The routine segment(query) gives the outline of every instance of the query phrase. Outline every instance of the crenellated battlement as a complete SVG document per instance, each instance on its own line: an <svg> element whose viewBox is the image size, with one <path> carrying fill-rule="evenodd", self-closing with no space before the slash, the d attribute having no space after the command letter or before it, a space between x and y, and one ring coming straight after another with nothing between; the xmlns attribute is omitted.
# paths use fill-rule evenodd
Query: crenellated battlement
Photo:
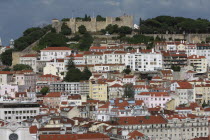
<svg viewBox="0 0 210 140"><path fill-rule="evenodd" d="M106 17L106 20L104 21L97 21L97 19L95 17L91 18L91 21L84 21L80 20L79 22L76 18L70 18L69 21L65 21L69 28L71 28L72 32L74 33L78 31L78 27L82 25L84 25L86 27L87 31L94 32L96 32L106 28L109 24L113 24L112 25L116 24L120 27L123 26L127 26L131 28L133 28L133 18L135 17L127 15L122 15L124 16L116 17ZM63 22L56 19L53 19L52 22L52 27L54 27L58 33L59 32L60 32L61 27L63 23ZM115 19L118 18L118 20Z"/></svg>

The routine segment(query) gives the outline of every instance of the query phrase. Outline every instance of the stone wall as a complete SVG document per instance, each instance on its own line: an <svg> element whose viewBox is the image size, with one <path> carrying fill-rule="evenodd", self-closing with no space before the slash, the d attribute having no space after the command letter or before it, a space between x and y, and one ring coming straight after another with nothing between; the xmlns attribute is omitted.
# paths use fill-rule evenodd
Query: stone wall
<svg viewBox="0 0 210 140"><path fill-rule="evenodd" d="M178 39L185 40L191 43L201 43L202 41L206 41L206 38L209 37L210 37L210 34L143 34L146 36L150 36L156 38L157 36L162 37L166 39L168 42L171 38L173 40Z"/></svg>
<svg viewBox="0 0 210 140"><path fill-rule="evenodd" d="M72 32L74 33L78 31L78 27L82 25L84 25L86 27L87 31L94 32L100 31L101 29L105 29L109 24L113 24L112 25L116 24L120 27L123 26L127 26L133 28L133 16L131 16L125 15L120 17L121 20L117 22L115 17L106 17L106 21L96 21L96 18L91 18L91 21L76 21L76 19L74 18L70 18L69 21L66 22L69 28L71 28ZM63 22L55 19L53 20L52 21L52 27L54 27L55 28L57 32L60 32Z"/></svg>

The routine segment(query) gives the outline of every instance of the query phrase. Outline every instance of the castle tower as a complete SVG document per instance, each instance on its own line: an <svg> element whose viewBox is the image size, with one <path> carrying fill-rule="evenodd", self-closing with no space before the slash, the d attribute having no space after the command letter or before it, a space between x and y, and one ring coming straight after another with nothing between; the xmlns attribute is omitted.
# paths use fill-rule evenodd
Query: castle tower
<svg viewBox="0 0 210 140"><path fill-rule="evenodd" d="M14 48L14 40L12 38L10 41L10 48Z"/></svg>
<svg viewBox="0 0 210 140"><path fill-rule="evenodd" d="M58 34L61 30L62 23L57 19L53 19L52 22L52 27L55 28L55 29Z"/></svg>

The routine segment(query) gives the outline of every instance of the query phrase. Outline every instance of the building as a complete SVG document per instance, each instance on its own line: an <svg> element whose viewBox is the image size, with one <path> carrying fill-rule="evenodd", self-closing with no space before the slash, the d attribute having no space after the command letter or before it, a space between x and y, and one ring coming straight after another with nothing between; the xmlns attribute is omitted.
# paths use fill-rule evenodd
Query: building
<svg viewBox="0 0 210 140"><path fill-rule="evenodd" d="M125 65L135 71L154 71L161 70L163 66L162 57L163 56L159 53L153 51L155 50L142 50L139 52L138 48L136 53L127 53L125 57Z"/></svg>
<svg viewBox="0 0 210 140"><path fill-rule="evenodd" d="M208 44L197 44L197 54L195 55L204 56L205 56L207 60L209 66L210 64L210 45Z"/></svg>
<svg viewBox="0 0 210 140"><path fill-rule="evenodd" d="M148 111L144 108L146 107L143 101L141 100L128 100L117 98L116 99L112 99L107 102L107 103L103 105L98 107L97 111L95 112L96 114L96 120L99 121L106 121L115 120L115 118L120 117L138 116L150 115Z"/></svg>
<svg viewBox="0 0 210 140"><path fill-rule="evenodd" d="M122 130L122 138L120 139L127 139L127 135L131 132L135 130L136 130L144 134L149 137L149 139L167 140L169 139L174 140L187 139L189 140L193 138L200 137L206 137L209 135L208 128L208 120L205 118L198 117L194 115L190 114L186 116L184 115L166 115L162 116L158 115L154 116L140 116L122 117L118 117L117 121L117 128L121 128Z"/></svg>
<svg viewBox="0 0 210 140"><path fill-rule="evenodd" d="M197 73L203 73L207 72L207 67L208 63L206 57L204 56L192 55L187 58L188 60L187 59L188 65L192 66Z"/></svg>
<svg viewBox="0 0 210 140"><path fill-rule="evenodd" d="M39 51L41 51L41 59L39 60L44 61L50 61L56 59L63 59L67 56L71 55L71 51L72 51L70 48L66 47L48 47Z"/></svg>
<svg viewBox="0 0 210 140"><path fill-rule="evenodd" d="M51 92L44 96L43 104L51 108L55 108L59 107L61 100L62 93L60 92L52 92L51 90Z"/></svg>
<svg viewBox="0 0 210 140"><path fill-rule="evenodd" d="M17 122L21 122L27 119L32 118L38 115L39 115L39 104L35 103L0 103L0 119L3 120L7 121L8 122L16 121Z"/></svg>
<svg viewBox="0 0 210 140"><path fill-rule="evenodd" d="M165 106L167 102L169 102L171 99L171 95L170 97L169 93L165 92L142 92L140 93L135 95L135 100L143 100L147 107L150 108L156 107L159 106L163 108L167 107Z"/></svg>
<svg viewBox="0 0 210 140"><path fill-rule="evenodd" d="M42 75L38 76L36 84L36 92L38 92L44 87L50 87L50 83L58 82L62 82L61 81L60 77L50 74L45 74L47 75Z"/></svg>
<svg viewBox="0 0 210 140"><path fill-rule="evenodd" d="M37 54L27 54L20 57L20 64L23 64L31 66L31 68L32 68L34 72L38 72L37 69Z"/></svg>
<svg viewBox="0 0 210 140"><path fill-rule="evenodd" d="M53 82L55 83L50 83L50 91L53 92L67 92L69 94L79 94L80 92L80 83L78 82Z"/></svg>
<svg viewBox="0 0 210 140"><path fill-rule="evenodd" d="M102 81L98 81L92 80L89 82L89 91L90 89L89 93L89 97L92 99L96 100L107 101L108 99L108 87L106 83Z"/></svg>

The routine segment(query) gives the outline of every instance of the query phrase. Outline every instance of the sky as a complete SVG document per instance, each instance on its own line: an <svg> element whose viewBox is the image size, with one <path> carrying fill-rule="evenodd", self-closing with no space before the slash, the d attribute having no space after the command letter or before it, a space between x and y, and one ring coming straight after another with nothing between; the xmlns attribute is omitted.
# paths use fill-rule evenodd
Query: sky
<svg viewBox="0 0 210 140"><path fill-rule="evenodd" d="M8 45L10 38L16 39L21 36L23 31L28 28L33 27L41 26L46 24L50 24L52 19L56 18L57 19L76 17L81 16L82 18L86 14L93 16L99 15L106 16L120 16L125 13L129 15L133 15L135 18L135 23L138 23L140 17L143 19L151 18L162 15L177 16L192 18L201 18L210 19L210 0L0 0L0 36L2 39L3 45Z"/></svg>

